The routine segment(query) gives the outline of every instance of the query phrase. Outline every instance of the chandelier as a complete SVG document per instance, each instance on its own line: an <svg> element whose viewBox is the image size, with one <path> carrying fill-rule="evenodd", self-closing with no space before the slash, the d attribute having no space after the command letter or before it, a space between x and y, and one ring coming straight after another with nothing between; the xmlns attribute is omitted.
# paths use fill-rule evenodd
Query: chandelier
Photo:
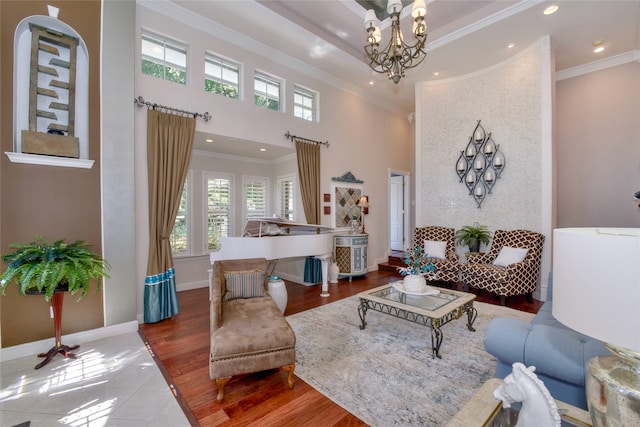
<svg viewBox="0 0 640 427"><path fill-rule="evenodd" d="M426 11L425 0L414 0L411 14L414 19L413 31L416 41L414 45L408 45L404 41L400 26L400 14L403 7L401 0L388 0L387 9L391 22L391 37L387 45L380 51L379 44L381 40L380 22L374 10L368 10L365 16L365 28L367 32L367 45L363 48L368 57L370 67L377 73L386 73L391 80L396 84L405 76L404 71L417 66L423 61L427 54L424 48L427 36L425 19Z"/></svg>

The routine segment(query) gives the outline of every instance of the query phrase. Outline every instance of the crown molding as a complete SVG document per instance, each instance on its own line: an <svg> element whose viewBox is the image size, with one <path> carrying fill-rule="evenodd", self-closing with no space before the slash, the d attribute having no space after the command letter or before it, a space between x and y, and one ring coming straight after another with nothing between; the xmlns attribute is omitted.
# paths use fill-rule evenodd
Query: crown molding
<svg viewBox="0 0 640 427"><path fill-rule="evenodd" d="M640 62L640 50L633 50L617 55L616 55L564 70L556 72L555 76L555 80L558 81L583 75L632 62Z"/></svg>

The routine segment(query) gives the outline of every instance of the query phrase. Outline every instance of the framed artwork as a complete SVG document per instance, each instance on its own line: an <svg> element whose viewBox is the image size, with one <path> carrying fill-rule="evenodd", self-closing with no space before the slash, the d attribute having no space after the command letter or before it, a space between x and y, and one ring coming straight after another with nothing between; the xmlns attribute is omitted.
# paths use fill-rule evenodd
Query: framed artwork
<svg viewBox="0 0 640 427"><path fill-rule="evenodd" d="M362 209L357 205L362 194L363 188L362 184L335 182L332 185L332 192L333 204L335 209L332 218L332 228L344 228L349 227L350 220L354 218L360 220L362 213Z"/></svg>
<svg viewBox="0 0 640 427"><path fill-rule="evenodd" d="M330 203L329 202L331 201L331 195L328 193L324 193L324 202Z"/></svg>
<svg viewBox="0 0 640 427"><path fill-rule="evenodd" d="M331 206L324 206L324 214L326 215L330 215L331 213Z"/></svg>

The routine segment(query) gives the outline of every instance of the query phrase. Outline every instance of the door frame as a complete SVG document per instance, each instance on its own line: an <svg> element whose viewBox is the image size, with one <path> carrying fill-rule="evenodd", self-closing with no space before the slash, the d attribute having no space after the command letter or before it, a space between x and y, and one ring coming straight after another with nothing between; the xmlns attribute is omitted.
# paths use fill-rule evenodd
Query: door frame
<svg viewBox="0 0 640 427"><path fill-rule="evenodd" d="M410 181L411 175L409 171L401 170L397 170L389 168L388 171L388 177L387 200L389 200L389 209L387 213L388 217L387 226L387 230L388 234L387 239L387 253L391 254L390 230L391 224L391 196L390 198L391 190L391 181L392 175L399 175L403 176L404 184L403 198L404 212L402 216L403 224L404 245L406 246L411 237L409 230L410 229L411 206L410 199Z"/></svg>

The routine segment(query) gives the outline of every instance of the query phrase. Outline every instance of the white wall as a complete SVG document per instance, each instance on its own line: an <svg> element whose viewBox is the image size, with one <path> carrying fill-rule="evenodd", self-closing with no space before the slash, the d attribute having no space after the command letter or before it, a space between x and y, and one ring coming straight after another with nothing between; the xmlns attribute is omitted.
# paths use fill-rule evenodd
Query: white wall
<svg viewBox="0 0 640 427"><path fill-rule="evenodd" d="M198 118L196 130L280 146L293 147L283 135L287 131L302 137L329 142L330 148L321 148L321 193L330 193L331 177L340 176L349 171L364 182L364 191L370 198L370 209L366 221L369 234L369 268L376 268L377 263L386 260L388 248L388 169L412 171L413 134L411 125L404 114L392 113L340 88L292 69L267 57L258 55L226 42L212 34L197 30L181 22L137 4L135 45L136 53L135 86L136 96L142 96L149 102L200 112L208 111L214 118L207 123ZM234 100L203 92L205 50L231 58L243 64L245 88L251 89L254 69L260 69L285 79L287 105L284 114L254 106L251 92L246 93L243 100ZM141 27L189 45L191 69L187 86L164 81L139 73ZM146 113L142 109L135 111L135 180L136 202L136 272L138 287L138 314L142 313L143 288L148 248L148 217L146 171ZM294 84L299 84L320 92L320 123L310 122L293 117L291 112L292 90ZM322 225L330 225L330 215L322 215ZM176 276L179 285L182 280L177 267ZM303 214L296 219L304 220ZM201 17L193 17L194 22Z"/></svg>
<svg viewBox="0 0 640 427"><path fill-rule="evenodd" d="M416 153L416 226L437 225L459 228L477 221L492 230L522 228L543 233L546 237L541 277L547 278L550 258L551 222L551 75L548 39L544 39L516 57L488 69L460 78L418 85L416 91L417 134ZM478 121L490 132L506 158L506 167L479 209L464 183L460 183L455 167L459 155L465 148ZM464 260L464 248L458 247L462 260Z"/></svg>

